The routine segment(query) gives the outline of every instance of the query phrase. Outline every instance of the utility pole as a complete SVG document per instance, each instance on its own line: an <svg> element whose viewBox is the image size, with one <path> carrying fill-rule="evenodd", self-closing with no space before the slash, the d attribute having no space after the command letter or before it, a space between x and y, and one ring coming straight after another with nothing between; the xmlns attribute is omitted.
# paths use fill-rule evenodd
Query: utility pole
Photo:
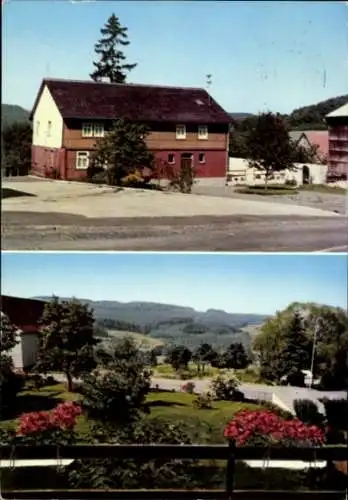
<svg viewBox="0 0 348 500"><path fill-rule="evenodd" d="M313 382L314 376L314 368L315 354L317 339L318 334L320 330L321 322L321 318L317 318L314 328L313 339L312 353L311 360L311 364L310 371L311 375L310 384L309 388L312 389Z"/></svg>

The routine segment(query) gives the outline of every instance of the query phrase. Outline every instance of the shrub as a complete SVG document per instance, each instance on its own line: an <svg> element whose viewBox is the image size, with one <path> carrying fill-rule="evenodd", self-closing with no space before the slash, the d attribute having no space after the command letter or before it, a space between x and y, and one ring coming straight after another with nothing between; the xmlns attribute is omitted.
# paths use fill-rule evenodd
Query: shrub
<svg viewBox="0 0 348 500"><path fill-rule="evenodd" d="M227 439L235 441L237 446L250 445L271 446L269 445L280 444L284 446L309 446L322 445L325 440L324 432L319 428L315 426L309 426L297 419L284 420L276 414L266 410L258 410L254 411L248 410L242 410L235 415L225 428L224 435Z"/></svg>
<svg viewBox="0 0 348 500"><path fill-rule="evenodd" d="M183 380L189 380L192 376L191 372L188 370L180 370L177 372L180 379Z"/></svg>
<svg viewBox="0 0 348 500"><path fill-rule="evenodd" d="M297 181L294 179L287 179L285 182L285 186L294 187L298 186L297 185Z"/></svg>
<svg viewBox="0 0 348 500"><path fill-rule="evenodd" d="M212 403L213 399L211 393L207 392L197 395L197 396L193 402L193 406L198 409L212 409L213 407Z"/></svg>
<svg viewBox="0 0 348 500"><path fill-rule="evenodd" d="M181 389L183 390L181 391L191 394L193 394L195 389L195 384L192 382L188 382L184 384L183 384Z"/></svg>
<svg viewBox="0 0 348 500"><path fill-rule="evenodd" d="M316 404L312 401L307 399L301 400L294 400L294 407L296 414L297 418L307 425L313 425L322 426L324 422L324 417L320 413Z"/></svg>
<svg viewBox="0 0 348 500"><path fill-rule="evenodd" d="M213 378L210 385L211 385L212 394L216 400L225 400L229 401L233 400L236 391L239 384L239 380L234 376L228 375L223 372Z"/></svg>

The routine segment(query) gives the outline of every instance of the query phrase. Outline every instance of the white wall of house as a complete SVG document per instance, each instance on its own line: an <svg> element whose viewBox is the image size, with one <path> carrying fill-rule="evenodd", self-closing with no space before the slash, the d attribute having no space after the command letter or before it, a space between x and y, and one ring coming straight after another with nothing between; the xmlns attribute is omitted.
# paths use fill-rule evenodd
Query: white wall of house
<svg viewBox="0 0 348 500"><path fill-rule="evenodd" d="M294 179L298 185L303 185L303 172L304 167L308 167L309 170L310 182L314 184L325 184L326 182L328 168L327 165L317 164L305 164L295 163L296 170L285 170L275 174L273 179L269 180L269 184L281 184ZM265 178L264 174L256 169L249 168L248 164L248 160L239 158L229 158L228 181L229 185L245 184L246 185L255 185L264 184Z"/></svg>
<svg viewBox="0 0 348 500"><path fill-rule="evenodd" d="M10 354L12 358L14 366L16 369L20 369L24 368L23 361L23 356L22 339L22 335L19 329L17 332L17 338L16 336L17 343L14 347L10 352Z"/></svg>
<svg viewBox="0 0 348 500"><path fill-rule="evenodd" d="M26 333L21 335L22 349L23 368L29 367L35 364L37 355L38 347L39 343L37 334L33 333Z"/></svg>
<svg viewBox="0 0 348 500"><path fill-rule="evenodd" d="M33 117L33 146L41 146L49 148L58 148L62 147L63 139L63 119L53 98L47 86L45 86L42 92Z"/></svg>
<svg viewBox="0 0 348 500"><path fill-rule="evenodd" d="M18 331L17 341L18 340L16 345L10 352L14 365L15 369L23 369L27 368L31 366L36 362L36 358L38 349L38 338L37 334L33 333L25 333Z"/></svg>

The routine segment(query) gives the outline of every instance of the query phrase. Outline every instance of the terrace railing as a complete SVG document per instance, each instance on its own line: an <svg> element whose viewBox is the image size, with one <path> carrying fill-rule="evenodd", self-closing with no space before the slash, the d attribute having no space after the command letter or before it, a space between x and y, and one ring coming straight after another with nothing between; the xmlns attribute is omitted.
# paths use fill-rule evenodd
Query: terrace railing
<svg viewBox="0 0 348 500"><path fill-rule="evenodd" d="M265 461L298 460L308 462L308 467L317 461L334 462L348 462L348 448L344 446L330 446L306 448L272 447L268 448L256 447L236 447L232 444L226 445L135 445L79 445L58 447L50 446L0 446L0 460L10 460L14 466L17 460L35 460L56 459L59 466L59 460L68 459L128 459L146 461L158 459L213 460L226 461L226 481L224 489L164 490L44 490L18 490L2 491L2 499L34 500L112 500L138 500L143 499L182 500L187 499L206 500L210 499L241 500L300 500L304 499L333 500L348 500L347 491L337 491L299 490L295 491L253 490L235 490L235 465L237 460L261 460Z"/></svg>

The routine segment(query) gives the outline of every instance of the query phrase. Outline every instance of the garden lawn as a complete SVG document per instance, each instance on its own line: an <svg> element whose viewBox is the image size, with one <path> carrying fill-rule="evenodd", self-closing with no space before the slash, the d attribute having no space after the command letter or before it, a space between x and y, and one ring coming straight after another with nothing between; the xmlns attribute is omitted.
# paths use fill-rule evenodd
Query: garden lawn
<svg viewBox="0 0 348 500"><path fill-rule="evenodd" d="M284 184L268 184L267 188L263 185L256 185L246 186L235 189L235 193L245 194L249 194L265 196L293 195L298 193L298 189Z"/></svg>
<svg viewBox="0 0 348 500"><path fill-rule="evenodd" d="M224 443L223 432L225 425L233 416L237 412L243 409L259 409L263 406L255 404L240 402L216 401L212 403L213 409L198 409L193 406L193 401L197 396L181 392L153 392L148 395L148 400L150 412L148 418L161 418L173 423L183 422L189 426L199 440L199 442Z"/></svg>
<svg viewBox="0 0 348 500"><path fill-rule="evenodd" d="M223 436L223 429L228 420L238 411L246 408L257 409L262 407L257 404L221 401L213 402L213 409L198 409L193 406L193 402L196 396L181 392L151 392L148 396L147 401L150 412L145 418L159 418L172 423L181 422L189 427L197 441L214 443L225 442ZM64 384L51 385L35 390L26 390L19 394L17 407L11 420L0 421L0 429L15 429L18 417L23 413L33 411L47 411L52 409L58 404L64 401L78 401L82 397L77 393L67 393ZM83 416L78 419L77 430L81 436L82 441L84 435L88 434L89 424Z"/></svg>
<svg viewBox="0 0 348 500"><path fill-rule="evenodd" d="M310 191L326 193L333 194L337 194L346 195L348 190L342 187L323 184L307 184L309 185L304 185L299 188L302 191Z"/></svg>

